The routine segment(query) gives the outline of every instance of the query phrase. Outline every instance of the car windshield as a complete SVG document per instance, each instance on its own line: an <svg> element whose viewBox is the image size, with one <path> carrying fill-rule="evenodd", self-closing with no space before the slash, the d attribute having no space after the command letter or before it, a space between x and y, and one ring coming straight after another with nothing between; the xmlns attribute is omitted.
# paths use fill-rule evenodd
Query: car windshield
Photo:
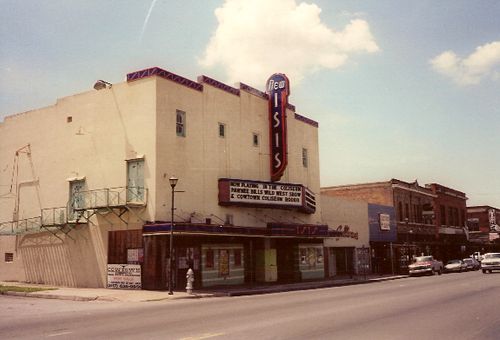
<svg viewBox="0 0 500 340"><path fill-rule="evenodd" d="M500 253L491 253L489 254L485 254L484 258L500 258Z"/></svg>
<svg viewBox="0 0 500 340"><path fill-rule="evenodd" d="M452 260L448 261L448 264L459 264L462 262L459 260Z"/></svg>
<svg viewBox="0 0 500 340"><path fill-rule="evenodd" d="M472 259L464 259L463 261L465 262L472 263L473 262Z"/></svg>
<svg viewBox="0 0 500 340"><path fill-rule="evenodd" d="M421 262L432 261L432 256L420 256L415 258L415 262Z"/></svg>

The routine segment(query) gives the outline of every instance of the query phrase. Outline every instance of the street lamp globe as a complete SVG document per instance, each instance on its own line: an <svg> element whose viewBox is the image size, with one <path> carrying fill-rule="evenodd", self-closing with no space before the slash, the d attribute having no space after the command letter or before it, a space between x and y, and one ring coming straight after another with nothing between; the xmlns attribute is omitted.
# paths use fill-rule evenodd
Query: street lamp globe
<svg viewBox="0 0 500 340"><path fill-rule="evenodd" d="M176 185L178 181L178 178L177 178L173 176L171 177L170 177L169 181L172 188L174 188Z"/></svg>

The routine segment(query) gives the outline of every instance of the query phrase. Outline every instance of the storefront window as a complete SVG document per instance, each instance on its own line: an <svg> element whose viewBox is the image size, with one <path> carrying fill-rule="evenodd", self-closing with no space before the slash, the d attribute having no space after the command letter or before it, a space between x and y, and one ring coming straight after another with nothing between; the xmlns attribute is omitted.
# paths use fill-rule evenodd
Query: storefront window
<svg viewBox="0 0 500 340"><path fill-rule="evenodd" d="M307 248L301 248L300 251L300 258L301 264L306 264L307 252Z"/></svg>
<svg viewBox="0 0 500 340"><path fill-rule="evenodd" d="M308 248L308 263L310 267L315 267L316 265L317 258L316 249L314 248Z"/></svg>
<svg viewBox="0 0 500 340"><path fill-rule="evenodd" d="M212 249L208 249L206 252L205 267L208 268L213 268L214 266L214 252Z"/></svg>
<svg viewBox="0 0 500 340"><path fill-rule="evenodd" d="M242 257L241 250L239 249L235 249L234 252L234 264L236 267L240 267L242 264Z"/></svg>
<svg viewBox="0 0 500 340"><path fill-rule="evenodd" d="M323 249L319 248L316 248L317 256L316 254L317 262L318 264L322 264L323 262Z"/></svg>

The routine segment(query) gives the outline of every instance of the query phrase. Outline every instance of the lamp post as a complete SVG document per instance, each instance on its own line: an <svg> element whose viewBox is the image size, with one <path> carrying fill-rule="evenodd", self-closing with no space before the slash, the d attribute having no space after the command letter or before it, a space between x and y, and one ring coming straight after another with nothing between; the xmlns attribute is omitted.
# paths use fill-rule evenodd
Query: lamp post
<svg viewBox="0 0 500 340"><path fill-rule="evenodd" d="M175 187L179 179L173 176L169 179L171 190L171 228L170 232L169 261L169 280L168 287L169 285L169 290L168 294L173 296L173 281L172 283L173 278L172 271L173 273L172 267L173 269L173 244L174 216L174 209L175 211L174 201Z"/></svg>
<svg viewBox="0 0 500 340"><path fill-rule="evenodd" d="M408 267L410 263L410 253L409 236L410 232L409 231L409 220L410 219L406 218L404 220L406 227L406 257L407 261L406 265L408 269Z"/></svg>

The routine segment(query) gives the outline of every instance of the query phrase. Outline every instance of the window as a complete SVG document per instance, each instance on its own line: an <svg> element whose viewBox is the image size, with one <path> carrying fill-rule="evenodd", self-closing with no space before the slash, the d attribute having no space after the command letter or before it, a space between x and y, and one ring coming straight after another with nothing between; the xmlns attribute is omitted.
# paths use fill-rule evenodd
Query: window
<svg viewBox="0 0 500 340"><path fill-rule="evenodd" d="M402 202L398 202L398 207L399 221L404 221L403 210Z"/></svg>
<svg viewBox="0 0 500 340"><path fill-rule="evenodd" d="M308 150L304 148L302 150L302 159L303 167L307 168L308 166Z"/></svg>
<svg viewBox="0 0 500 340"><path fill-rule="evenodd" d="M316 248L316 259L318 264L322 264L323 262L323 249L321 248Z"/></svg>
<svg viewBox="0 0 500 340"><path fill-rule="evenodd" d="M253 146L258 147L259 145L259 134L255 133L253 133Z"/></svg>
<svg viewBox="0 0 500 340"><path fill-rule="evenodd" d="M205 264L205 268L213 268L214 266L214 251L211 249L207 249L206 253Z"/></svg>
<svg viewBox="0 0 500 340"><path fill-rule="evenodd" d="M176 112L176 132L177 136L185 137L186 135L186 114L184 111L178 110Z"/></svg>
<svg viewBox="0 0 500 340"><path fill-rule="evenodd" d="M5 253L5 262L8 263L12 263L13 261L13 253Z"/></svg>
<svg viewBox="0 0 500 340"><path fill-rule="evenodd" d="M234 265L237 267L241 267L242 263L242 256L241 249L234 249Z"/></svg>
<svg viewBox="0 0 500 340"><path fill-rule="evenodd" d="M225 138L225 124L221 123L219 123L219 137L224 138Z"/></svg>
<svg viewBox="0 0 500 340"><path fill-rule="evenodd" d="M446 212L445 207L444 205L440 205L440 224L442 225L446 225Z"/></svg>

